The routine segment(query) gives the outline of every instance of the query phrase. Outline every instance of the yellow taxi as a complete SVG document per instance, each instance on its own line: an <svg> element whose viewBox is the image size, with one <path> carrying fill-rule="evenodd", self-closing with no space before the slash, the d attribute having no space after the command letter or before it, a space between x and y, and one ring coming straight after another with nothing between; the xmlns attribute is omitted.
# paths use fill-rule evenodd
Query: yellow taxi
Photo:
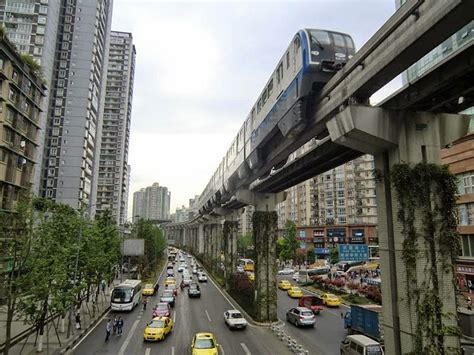
<svg viewBox="0 0 474 355"><path fill-rule="evenodd" d="M299 298L303 296L303 294L302 290L298 287L291 286L287 291L288 295L289 296L293 298Z"/></svg>
<svg viewBox="0 0 474 355"><path fill-rule="evenodd" d="M212 333L201 332L196 334L193 339L191 345L192 355L219 355L218 349L218 345L214 336Z"/></svg>
<svg viewBox="0 0 474 355"><path fill-rule="evenodd" d="M168 277L165 281L165 285L174 284L176 284L176 282L175 278L171 277Z"/></svg>
<svg viewBox="0 0 474 355"><path fill-rule="evenodd" d="M252 272L248 272L247 275L250 281L255 281L255 274Z"/></svg>
<svg viewBox="0 0 474 355"><path fill-rule="evenodd" d="M142 294L146 296L152 296L154 294L155 290L153 284L145 284L143 289Z"/></svg>
<svg viewBox="0 0 474 355"><path fill-rule="evenodd" d="M168 317L156 317L148 323L144 331L144 341L156 341L163 340L167 334L171 332L173 325L172 319Z"/></svg>
<svg viewBox="0 0 474 355"><path fill-rule="evenodd" d="M324 293L321 297L322 301L323 299L323 304L327 306L338 307L341 305L341 299L337 296L333 294L328 293Z"/></svg>
<svg viewBox="0 0 474 355"><path fill-rule="evenodd" d="M280 280L278 284L278 288L282 290L289 290L292 286L292 284L287 280Z"/></svg>

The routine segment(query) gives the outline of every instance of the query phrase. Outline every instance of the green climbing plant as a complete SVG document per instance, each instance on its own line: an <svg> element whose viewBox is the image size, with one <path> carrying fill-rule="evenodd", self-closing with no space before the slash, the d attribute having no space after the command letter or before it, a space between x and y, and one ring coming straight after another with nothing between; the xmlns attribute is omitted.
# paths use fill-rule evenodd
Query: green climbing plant
<svg viewBox="0 0 474 355"><path fill-rule="evenodd" d="M457 326L443 325L452 315L443 313L443 301L440 294L440 286L445 276L452 278L453 287L455 285L454 262L460 251L460 237L456 230L457 221L456 216L456 198L457 192L456 177L450 173L447 167L433 164L420 163L413 166L406 164L399 164L394 166L390 178L398 199L398 211L397 216L402 226L402 233L404 237L402 248L402 257L406 270L407 292L406 296L408 308L417 315L416 324L412 325L415 336L413 354L438 354L457 353L459 349L446 349L445 344L445 336L459 335L460 331ZM420 279L417 271L422 266L424 276Z"/></svg>

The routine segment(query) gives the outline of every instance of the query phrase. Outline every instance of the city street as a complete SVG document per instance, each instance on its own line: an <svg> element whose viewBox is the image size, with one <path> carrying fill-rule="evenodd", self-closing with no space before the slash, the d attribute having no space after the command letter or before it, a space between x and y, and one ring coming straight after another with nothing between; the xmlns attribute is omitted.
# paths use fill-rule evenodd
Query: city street
<svg viewBox="0 0 474 355"><path fill-rule="evenodd" d="M177 301L172 313L174 324L173 331L163 342L153 343L143 343L143 333L146 323L150 320L153 306L159 300L157 295L150 299L147 310L143 312L142 307L137 307L130 313L109 313L106 318L113 318L115 314L122 316L125 324L122 337L112 336L106 343L105 336L106 319L102 320L98 326L81 342L73 350L73 354L116 354L120 355L145 354L189 354L192 337L198 332L209 331L214 334L220 347L220 353L225 355L236 354L254 355L267 354L290 354L287 349L268 328L255 327L249 324L248 328L243 331L231 331L224 325L223 314L226 310L233 308L210 279L208 283L200 283L202 294L201 298L193 299L188 298L186 289L178 294ZM164 276L161 276L159 294L163 288ZM178 282L182 276L176 272Z"/></svg>
<svg viewBox="0 0 474 355"><path fill-rule="evenodd" d="M290 323L286 322L286 311L298 305L298 300L290 298L285 291L278 289L278 317L285 322L285 332L296 339L304 348L309 349L311 354L318 354L331 355L340 353L339 348L341 342L348 332L344 329L341 312L346 312L348 308L344 306L337 308L332 308L324 307L323 311L316 317L316 323L314 328L298 328ZM291 276L278 276L278 280L284 279L288 279L291 283L296 285L296 282L292 280ZM305 295L311 293L304 291Z"/></svg>

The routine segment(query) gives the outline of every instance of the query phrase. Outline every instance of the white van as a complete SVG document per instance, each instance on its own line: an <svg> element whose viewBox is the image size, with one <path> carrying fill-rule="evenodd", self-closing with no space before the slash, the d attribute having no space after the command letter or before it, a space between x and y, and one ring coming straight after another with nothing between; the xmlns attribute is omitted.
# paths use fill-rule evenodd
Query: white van
<svg viewBox="0 0 474 355"><path fill-rule="evenodd" d="M383 349L380 343L366 336L362 335L348 335L342 342L340 347L340 351L341 355L383 355L384 353Z"/></svg>

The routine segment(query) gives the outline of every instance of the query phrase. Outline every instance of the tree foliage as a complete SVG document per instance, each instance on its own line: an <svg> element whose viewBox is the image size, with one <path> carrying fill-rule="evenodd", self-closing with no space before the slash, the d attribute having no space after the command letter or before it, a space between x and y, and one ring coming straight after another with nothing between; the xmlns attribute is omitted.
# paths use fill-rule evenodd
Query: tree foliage
<svg viewBox="0 0 474 355"><path fill-rule="evenodd" d="M240 235L237 240L237 249L238 253L244 257L250 256L254 253L250 251L254 249L253 237L252 234L248 233L246 234Z"/></svg>
<svg viewBox="0 0 474 355"><path fill-rule="evenodd" d="M147 273L154 272L158 266L159 257L167 246L166 239L161 229L152 223L151 221L140 218L134 225L132 229L132 233L136 239L144 239L145 248L144 255L140 261L140 268L143 273Z"/></svg>
<svg viewBox="0 0 474 355"><path fill-rule="evenodd" d="M298 249L299 245L298 241L296 237L296 231L297 233L296 224L292 221L288 220L285 225L285 233L282 240L281 245L281 250L279 256L279 260L285 261L293 259L294 260L296 256L296 250Z"/></svg>

